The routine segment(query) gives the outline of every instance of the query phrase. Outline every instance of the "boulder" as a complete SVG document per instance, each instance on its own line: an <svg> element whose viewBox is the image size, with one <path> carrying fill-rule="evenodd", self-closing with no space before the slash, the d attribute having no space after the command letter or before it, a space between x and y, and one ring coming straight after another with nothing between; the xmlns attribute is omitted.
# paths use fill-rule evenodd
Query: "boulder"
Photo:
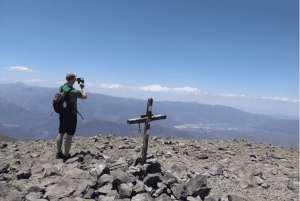
<svg viewBox="0 0 300 201"><path fill-rule="evenodd" d="M50 186L46 188L46 192L44 196L45 199L48 199L53 200L62 198L67 197L68 197L73 194L76 190L74 185L74 181L69 179L64 179L63 177L57 184Z"/></svg>
<svg viewBox="0 0 300 201"><path fill-rule="evenodd" d="M123 183L131 182L135 182L136 180L136 179L132 174L128 173L118 170L118 171L114 173L113 178L112 184L116 185L117 186L118 186Z"/></svg>
<svg viewBox="0 0 300 201"><path fill-rule="evenodd" d="M101 186L105 185L109 183L111 179L110 175L106 174L104 174L99 178L98 182L100 185Z"/></svg>
<svg viewBox="0 0 300 201"><path fill-rule="evenodd" d="M161 165L158 161L152 160L154 161L151 161L147 162L147 165L145 171L145 175L150 174L161 173L162 170L161 169L162 166Z"/></svg>
<svg viewBox="0 0 300 201"><path fill-rule="evenodd" d="M132 193L132 189L133 185L132 183L123 183L118 186L118 191L121 199L122 198L129 198Z"/></svg>
<svg viewBox="0 0 300 201"><path fill-rule="evenodd" d="M157 183L162 181L161 178L161 174L159 173L155 173L157 174L149 174L143 179L143 183L148 186L150 186L154 188L158 187L157 186Z"/></svg>
<svg viewBox="0 0 300 201"><path fill-rule="evenodd" d="M155 201L172 201L171 198L166 194L164 193L162 194L156 198L155 197Z"/></svg>
<svg viewBox="0 0 300 201"><path fill-rule="evenodd" d="M210 170L210 173L213 175L222 175L223 173L223 166L220 164L216 164L212 165L212 166Z"/></svg>
<svg viewBox="0 0 300 201"><path fill-rule="evenodd" d="M196 176L189 180L189 181L187 184L186 190L185 193L187 196L191 196L195 197L199 195L202 198L200 199L204 199L205 196L209 194L211 187L211 186L207 180L206 176L204 175L196 175Z"/></svg>
<svg viewBox="0 0 300 201"><path fill-rule="evenodd" d="M9 164L4 162L0 162L0 174L3 173L7 172L8 168L9 168Z"/></svg>
<svg viewBox="0 0 300 201"><path fill-rule="evenodd" d="M29 201L36 201L38 199L42 198L42 193L40 192L30 192L30 193L26 195L26 200Z"/></svg>
<svg viewBox="0 0 300 201"><path fill-rule="evenodd" d="M177 199L181 200L185 198L186 198L186 196L184 192L184 190L182 186L180 184L176 183L176 184L171 185L171 190L173 194Z"/></svg>
<svg viewBox="0 0 300 201"><path fill-rule="evenodd" d="M144 193L136 195L131 198L131 201L156 201L147 193Z"/></svg>
<svg viewBox="0 0 300 201"><path fill-rule="evenodd" d="M221 201L221 197L216 195L213 195L207 198L206 197L204 201Z"/></svg>
<svg viewBox="0 0 300 201"><path fill-rule="evenodd" d="M29 171L20 171L19 173L18 171L17 178L18 180L23 179L29 179L31 175L31 172Z"/></svg>
<svg viewBox="0 0 300 201"><path fill-rule="evenodd" d="M109 193L112 189L113 188L112 184L108 183L110 184L108 184L104 186L103 186L96 191L100 193L100 194L104 194L105 195Z"/></svg>
<svg viewBox="0 0 300 201"><path fill-rule="evenodd" d="M228 200L231 201L251 201L249 200L244 197L236 195L228 195Z"/></svg>

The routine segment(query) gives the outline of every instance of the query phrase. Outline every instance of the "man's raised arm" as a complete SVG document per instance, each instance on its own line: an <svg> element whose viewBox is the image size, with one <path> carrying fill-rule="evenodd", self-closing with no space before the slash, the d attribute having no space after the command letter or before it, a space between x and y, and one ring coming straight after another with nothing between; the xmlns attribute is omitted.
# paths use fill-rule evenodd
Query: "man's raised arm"
<svg viewBox="0 0 300 201"><path fill-rule="evenodd" d="M85 88L84 90L84 85L85 84L81 83L80 84L82 95L80 98L81 99L87 99L87 94Z"/></svg>

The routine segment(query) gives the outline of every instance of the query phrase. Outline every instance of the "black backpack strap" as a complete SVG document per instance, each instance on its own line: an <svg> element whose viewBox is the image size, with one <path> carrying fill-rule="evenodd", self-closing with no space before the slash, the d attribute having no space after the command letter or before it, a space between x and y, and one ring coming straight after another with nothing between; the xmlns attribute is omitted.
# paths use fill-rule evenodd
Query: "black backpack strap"
<svg viewBox="0 0 300 201"><path fill-rule="evenodd" d="M79 110L74 109L72 105L71 107L73 111L74 110L80 115L83 120L84 120L83 116L77 111ZM69 92L74 88L72 88L68 90L66 94L66 98L68 99L68 96ZM67 99L67 101L68 101L68 100Z"/></svg>

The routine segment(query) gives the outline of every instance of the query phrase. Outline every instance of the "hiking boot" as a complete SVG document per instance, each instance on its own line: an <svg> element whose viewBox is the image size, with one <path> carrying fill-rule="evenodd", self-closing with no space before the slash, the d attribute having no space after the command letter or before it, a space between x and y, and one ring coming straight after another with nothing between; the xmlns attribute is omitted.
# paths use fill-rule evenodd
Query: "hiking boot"
<svg viewBox="0 0 300 201"><path fill-rule="evenodd" d="M61 152L57 153L56 154L56 159L63 159L64 158L64 154Z"/></svg>
<svg viewBox="0 0 300 201"><path fill-rule="evenodd" d="M70 153L68 156L64 156L63 159L64 164L67 160L71 158L71 157Z"/></svg>

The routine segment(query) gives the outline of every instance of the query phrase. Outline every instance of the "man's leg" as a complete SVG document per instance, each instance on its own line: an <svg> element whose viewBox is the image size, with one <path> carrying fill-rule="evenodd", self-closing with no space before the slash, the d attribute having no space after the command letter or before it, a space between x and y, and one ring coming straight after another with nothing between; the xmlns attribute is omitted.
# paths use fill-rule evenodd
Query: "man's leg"
<svg viewBox="0 0 300 201"><path fill-rule="evenodd" d="M65 150L64 155L66 158L69 154L70 148L71 148L72 140L73 135L67 135L65 142Z"/></svg>
<svg viewBox="0 0 300 201"><path fill-rule="evenodd" d="M57 153L61 153L62 152L61 148L62 146L63 138L64 134L63 133L59 133L57 136L56 140L57 148Z"/></svg>

